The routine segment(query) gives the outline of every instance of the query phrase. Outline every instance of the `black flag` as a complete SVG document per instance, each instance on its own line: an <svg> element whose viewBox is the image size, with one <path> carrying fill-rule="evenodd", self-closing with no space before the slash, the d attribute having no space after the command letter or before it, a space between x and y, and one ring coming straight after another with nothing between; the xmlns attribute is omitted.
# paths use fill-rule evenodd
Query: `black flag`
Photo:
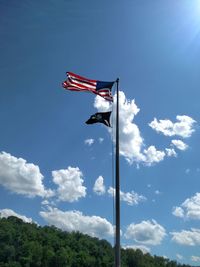
<svg viewBox="0 0 200 267"><path fill-rule="evenodd" d="M111 111L109 112L102 112L96 113L89 118L85 123L88 124L98 123L102 123L109 127L111 127L110 120Z"/></svg>

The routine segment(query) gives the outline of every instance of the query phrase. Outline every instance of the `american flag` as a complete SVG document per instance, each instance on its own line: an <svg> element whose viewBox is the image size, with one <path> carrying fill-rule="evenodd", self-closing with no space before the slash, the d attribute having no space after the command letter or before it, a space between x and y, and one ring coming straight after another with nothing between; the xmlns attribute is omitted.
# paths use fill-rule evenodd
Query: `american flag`
<svg viewBox="0 0 200 267"><path fill-rule="evenodd" d="M80 76L71 72L67 72L67 80L62 83L62 86L66 89L73 91L88 91L98 95L109 101L113 101L113 98L111 92L112 87L114 83L115 82L106 82L95 80L88 79Z"/></svg>

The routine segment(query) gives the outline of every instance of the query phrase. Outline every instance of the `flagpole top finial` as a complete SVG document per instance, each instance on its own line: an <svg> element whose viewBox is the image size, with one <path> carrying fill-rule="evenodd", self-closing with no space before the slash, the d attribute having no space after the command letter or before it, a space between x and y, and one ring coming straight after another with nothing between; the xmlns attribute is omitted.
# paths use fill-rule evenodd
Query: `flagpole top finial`
<svg viewBox="0 0 200 267"><path fill-rule="evenodd" d="M117 77L116 82L119 82L119 78L118 79Z"/></svg>

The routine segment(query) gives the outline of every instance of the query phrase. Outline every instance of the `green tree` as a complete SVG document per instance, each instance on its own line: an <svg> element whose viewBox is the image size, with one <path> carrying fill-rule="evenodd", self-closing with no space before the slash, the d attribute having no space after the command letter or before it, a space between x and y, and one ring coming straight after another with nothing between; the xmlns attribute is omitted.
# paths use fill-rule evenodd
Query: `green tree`
<svg viewBox="0 0 200 267"><path fill-rule="evenodd" d="M114 248L105 240L100 240L78 232L68 233L60 230L55 227L41 227L35 224L25 223L21 220L15 217L9 217L8 219L0 218L0 267L113 267L114 259ZM141 250L125 249L121 249L122 267L191 267L188 265L181 265L175 261L171 261L162 257L153 256L148 253L144 255Z"/></svg>

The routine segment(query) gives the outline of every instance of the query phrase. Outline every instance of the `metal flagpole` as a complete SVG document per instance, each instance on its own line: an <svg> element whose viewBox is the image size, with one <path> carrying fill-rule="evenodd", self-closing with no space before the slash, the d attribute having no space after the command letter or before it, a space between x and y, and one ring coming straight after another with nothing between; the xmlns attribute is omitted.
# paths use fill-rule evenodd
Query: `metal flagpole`
<svg viewBox="0 0 200 267"><path fill-rule="evenodd" d="M116 182L115 199L116 217L116 227L115 232L116 230L115 257L115 267L119 267L121 266L120 261L120 180L119 161L119 78L116 80L117 84L117 90L116 109L116 164L115 162L116 166Z"/></svg>

